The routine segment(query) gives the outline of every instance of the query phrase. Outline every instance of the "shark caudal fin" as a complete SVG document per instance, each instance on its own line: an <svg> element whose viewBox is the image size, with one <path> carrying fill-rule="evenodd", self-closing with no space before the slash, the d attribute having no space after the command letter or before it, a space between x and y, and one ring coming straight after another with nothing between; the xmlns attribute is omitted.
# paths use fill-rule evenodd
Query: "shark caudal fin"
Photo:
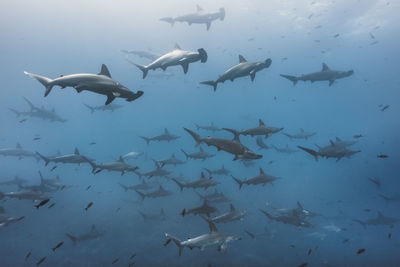
<svg viewBox="0 0 400 267"><path fill-rule="evenodd" d="M261 209L259 209L261 212L269 218L272 219L273 217L267 212Z"/></svg>
<svg viewBox="0 0 400 267"><path fill-rule="evenodd" d="M199 134L195 133L195 132L190 130L186 128L183 129L190 134L196 142L195 147L199 146L202 141L202 139Z"/></svg>
<svg viewBox="0 0 400 267"><path fill-rule="evenodd" d="M181 191L183 191L184 187L184 185L174 178L171 179L179 186Z"/></svg>
<svg viewBox="0 0 400 267"><path fill-rule="evenodd" d="M232 175L231 174L232 179L239 185L239 189L241 189L243 184L243 182L237 178L236 178Z"/></svg>
<svg viewBox="0 0 400 267"><path fill-rule="evenodd" d="M219 10L220 14L220 18L219 18L222 22L224 20L226 13L224 8L220 8Z"/></svg>
<svg viewBox="0 0 400 267"><path fill-rule="evenodd" d="M35 153L39 156L39 157L45 161L45 166L46 166L50 163L50 159L44 156L38 152Z"/></svg>
<svg viewBox="0 0 400 267"><path fill-rule="evenodd" d="M207 53L203 48L199 48L201 49L198 49L198 52L200 56L200 60L203 64L204 63L207 61L208 57Z"/></svg>
<svg viewBox="0 0 400 267"><path fill-rule="evenodd" d="M207 172L208 172L209 176L213 175L212 174L212 171L206 168L202 168Z"/></svg>
<svg viewBox="0 0 400 267"><path fill-rule="evenodd" d="M300 146L297 146L297 147L306 152L312 155L313 157L314 155L315 160L318 161L318 152L314 150Z"/></svg>
<svg viewBox="0 0 400 267"><path fill-rule="evenodd" d="M124 190L126 193L128 191L128 187L126 185L119 183L119 184Z"/></svg>
<svg viewBox="0 0 400 267"><path fill-rule="evenodd" d="M34 74L24 71L24 75L25 74L35 79L41 83L45 88L45 92L44 96L46 97L50 92L53 86L51 83L52 81L52 79L42 76L35 74Z"/></svg>
<svg viewBox="0 0 400 267"><path fill-rule="evenodd" d="M169 244L171 240L176 244L179 250L179 256L181 256L183 249L183 247L181 243L181 240L167 233L165 233L165 235L167 239L166 243L163 245L165 246Z"/></svg>
<svg viewBox="0 0 400 267"><path fill-rule="evenodd" d="M139 137L146 141L147 146L150 142L151 140L151 139L147 137L141 136Z"/></svg>
<svg viewBox="0 0 400 267"><path fill-rule="evenodd" d="M67 233L65 235L69 238L70 238L73 243L74 247L75 246L78 240L77 239L77 238Z"/></svg>
<svg viewBox="0 0 400 267"><path fill-rule="evenodd" d="M143 73L143 79L147 76L148 72L148 68L145 66L138 64L134 63L134 65L140 69Z"/></svg>
<svg viewBox="0 0 400 267"><path fill-rule="evenodd" d="M10 108L8 108L9 110L13 112L16 116L18 118L21 114L22 113L14 109Z"/></svg>
<svg viewBox="0 0 400 267"><path fill-rule="evenodd" d="M95 109L93 108L95 107L91 107L91 106L87 104L83 104L89 109L90 109L91 113L93 113Z"/></svg>
<svg viewBox="0 0 400 267"><path fill-rule="evenodd" d="M96 170L98 167L94 162L89 159L85 157L84 157L87 162L91 165L92 169L92 173L95 174L100 172L101 170L100 168L100 170L96 172Z"/></svg>
<svg viewBox="0 0 400 267"><path fill-rule="evenodd" d="M280 74L280 76L285 78L293 82L293 85L296 85L298 80L299 79L295 76Z"/></svg>
<svg viewBox="0 0 400 267"><path fill-rule="evenodd" d="M141 196L142 200L144 200L146 196L145 194L137 190L134 190Z"/></svg>
<svg viewBox="0 0 400 267"><path fill-rule="evenodd" d="M188 160L190 156L189 157L189 153L188 155L182 148L181 150L184 154L185 155L187 160Z"/></svg>
<svg viewBox="0 0 400 267"><path fill-rule="evenodd" d="M211 80L207 81L200 82L200 84L201 84L213 86L213 88L214 92L215 92L217 88L217 84L219 84L215 81Z"/></svg>
<svg viewBox="0 0 400 267"><path fill-rule="evenodd" d="M175 20L171 17L165 17L158 20L163 21L171 24L171 28L174 24Z"/></svg>
<svg viewBox="0 0 400 267"><path fill-rule="evenodd" d="M366 223L360 220L356 219L354 219L354 221L362 225L364 229L365 227L366 229Z"/></svg>

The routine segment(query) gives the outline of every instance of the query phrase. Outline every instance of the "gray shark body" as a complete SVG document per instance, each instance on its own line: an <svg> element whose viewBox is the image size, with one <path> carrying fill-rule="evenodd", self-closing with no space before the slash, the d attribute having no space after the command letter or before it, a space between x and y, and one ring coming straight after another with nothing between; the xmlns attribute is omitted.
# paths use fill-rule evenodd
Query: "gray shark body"
<svg viewBox="0 0 400 267"><path fill-rule="evenodd" d="M261 136L258 136L256 139L256 144L258 145L259 149L259 150L263 149L267 150L271 148L266 144L263 142L265 141L263 141Z"/></svg>
<svg viewBox="0 0 400 267"><path fill-rule="evenodd" d="M313 82L318 81L329 81L329 86L331 86L335 81L335 80L351 76L355 72L352 70L347 71L343 71L331 70L324 62L322 65L322 69L321 71L308 74L297 77L295 76L281 74L281 76L293 82L294 86L299 81L309 81Z"/></svg>
<svg viewBox="0 0 400 267"><path fill-rule="evenodd" d="M84 241L97 239L104 236L105 233L102 231L97 230L94 224L93 224L90 231L81 235L77 236L74 236L70 234L66 233L65 235L69 238L70 238L73 243L73 245L77 245L76 244Z"/></svg>
<svg viewBox="0 0 400 267"><path fill-rule="evenodd" d="M207 200L204 200L202 205L189 209L188 210L184 209L183 210L181 213L182 216L189 215L187 214L192 214L196 215L203 214L207 215L207 217L210 217L211 214L217 212L218 210L217 208L212 206L208 204Z"/></svg>
<svg viewBox="0 0 400 267"><path fill-rule="evenodd" d="M103 64L101 68L101 72L98 74L85 74L87 73L66 75L55 79L51 79L46 77L35 74L24 72L24 73L33 78L39 81L45 88L45 96L47 96L50 92L54 86L59 86L62 88L68 87L72 87L79 93L83 91L89 91L107 96L106 105L110 104L116 97L123 98L130 102L138 98L143 95L143 91L138 91L136 94L118 82L112 79L109 71L107 67Z"/></svg>
<svg viewBox="0 0 400 267"><path fill-rule="evenodd" d="M154 188L154 184L152 183L153 184L148 183L143 179L141 183L140 184L128 186L120 183L119 184L125 191L125 192L129 190L149 190Z"/></svg>
<svg viewBox="0 0 400 267"><path fill-rule="evenodd" d="M210 131L214 133L218 131L219 131L223 130L218 127L217 127L212 121L210 125L201 125L195 124L195 125L197 129L198 130L202 129L208 131Z"/></svg>
<svg viewBox="0 0 400 267"><path fill-rule="evenodd" d="M394 224L399 222L400 220L400 219L392 217L385 216L380 212L378 211L376 216L377 217L366 220L362 221L363 220L353 220L359 223L365 228L369 225L377 226L380 225L394 225Z"/></svg>
<svg viewBox="0 0 400 267"><path fill-rule="evenodd" d="M120 51L126 54L132 54L138 56L142 58L146 58L151 60L153 61L160 57L161 56L149 50L148 51L140 50L122 50Z"/></svg>
<svg viewBox="0 0 400 267"><path fill-rule="evenodd" d="M202 171L200 179L196 180L191 182L183 183L175 179L171 179L180 187L180 189L182 192L184 188L191 188L195 189L198 188L202 188L205 190L211 187L215 186L220 183L215 181L210 177L211 178L206 178L203 172Z"/></svg>
<svg viewBox="0 0 400 267"><path fill-rule="evenodd" d="M244 145L240 142L239 133L233 129L223 128L223 129L230 132L234 134L234 138L231 140L219 138L215 138L211 137L202 138L196 133L186 128L183 129L188 132L194 139L196 142L195 146L197 146L201 143L205 143L209 146L213 146L217 148L218 151L222 150L235 156L233 160L242 159L258 159L262 158L262 155L257 154Z"/></svg>
<svg viewBox="0 0 400 267"><path fill-rule="evenodd" d="M271 65L272 61L270 58L264 61L256 62L249 62L241 55L239 55L239 64L236 65L227 70L221 75L220 75L218 79L214 81L213 80L201 82L199 83L201 84L213 86L214 91L216 91L218 83L223 83L227 80L233 81L237 78L248 76L250 76L252 82L254 81L256 73L261 70L267 68Z"/></svg>
<svg viewBox="0 0 400 267"><path fill-rule="evenodd" d="M284 135L290 138L291 139L303 139L307 140L316 134L316 132L308 132L304 131L301 127L300 132L294 134L282 133Z"/></svg>
<svg viewBox="0 0 400 267"><path fill-rule="evenodd" d="M10 225L8 224L14 223L20 221L24 218L24 216L18 217L14 217L10 215L2 213L1 215L0 213L0 227Z"/></svg>
<svg viewBox="0 0 400 267"><path fill-rule="evenodd" d="M90 113L94 113L96 111L109 111L114 112L116 110L121 108L123 106L113 103L111 103L107 105L91 106L87 104L83 104L92 112Z"/></svg>
<svg viewBox="0 0 400 267"><path fill-rule="evenodd" d="M45 162L45 166L52 162L58 164L56 163L71 164L77 164L79 165L83 163L87 163L91 164L91 160L87 157L83 155L81 155L79 151L76 147L74 153L75 154L69 154L58 156L47 157L37 152L36 152Z"/></svg>
<svg viewBox="0 0 400 267"><path fill-rule="evenodd" d="M290 214L283 214L274 216L265 211L260 209L261 212L265 215L271 220L279 222L286 224L289 224L300 227L311 227L312 225L308 222L306 221L302 218L295 212L294 211Z"/></svg>
<svg viewBox="0 0 400 267"><path fill-rule="evenodd" d="M208 201L210 203L225 203L230 201L230 199L225 196L222 192L219 192L216 190L212 193L205 194L203 195L197 192L196 193L200 198L200 199Z"/></svg>
<svg viewBox="0 0 400 267"><path fill-rule="evenodd" d="M28 117L34 117L39 118L43 120L47 120L53 122L66 122L67 120L62 118L56 113L54 107L51 111L43 107L38 107L33 105L31 101L30 101L26 98L24 98L30 107L30 110L25 112L18 111L10 108L11 112L12 110L16 115L17 117L21 116Z"/></svg>
<svg viewBox="0 0 400 267"><path fill-rule="evenodd" d="M226 223L234 221L238 221L238 220L242 221L247 213L247 211L239 211L235 209L235 208L231 203L230 205L230 211L228 212L212 218L210 218L211 221L215 223Z"/></svg>
<svg viewBox="0 0 400 267"><path fill-rule="evenodd" d="M163 134L152 137L145 137L141 136L141 138L145 140L148 145L151 141L165 141L169 142L177 139L181 137L170 133L169 133L168 129L165 128Z"/></svg>
<svg viewBox="0 0 400 267"><path fill-rule="evenodd" d="M160 213L156 214L150 214L144 213L139 211L139 213L143 218L146 221L163 221L167 219L168 218L163 209L161 209Z"/></svg>
<svg viewBox="0 0 400 267"><path fill-rule="evenodd" d="M176 166L177 165L181 165L185 163L185 161L180 160L177 158L176 158L175 154L172 154L171 157L166 159L156 161L159 162L161 164L161 168L162 167L166 165L172 165Z"/></svg>
<svg viewBox="0 0 400 267"><path fill-rule="evenodd" d="M378 194L378 196L385 200L387 202L400 202L400 193L396 193L396 194L389 196L388 195Z"/></svg>
<svg viewBox="0 0 400 267"><path fill-rule="evenodd" d="M6 148L0 149L0 155L14 157L18 157L16 158L21 159L25 157L30 157L35 158L38 162L40 159L40 157L36 154L30 151L23 149L21 145L18 143L17 143L15 148Z"/></svg>
<svg viewBox="0 0 400 267"><path fill-rule="evenodd" d="M274 145L272 145L272 148L276 151L282 153L291 154L299 151L300 150L290 148L287 144L286 147L282 147L280 148Z"/></svg>
<svg viewBox="0 0 400 267"><path fill-rule="evenodd" d="M318 151L300 146L297 147L300 148L300 149L312 155L316 161L318 161L318 157L331 158L336 158L336 162L340 161L343 157L349 158L353 155L362 151L359 150L355 151L347 149L346 147L341 146L337 146L331 141L330 145L323 147L319 147L318 145L319 150Z"/></svg>
<svg viewBox="0 0 400 267"><path fill-rule="evenodd" d="M246 136L249 135L253 137L253 136L257 136L262 135L260 136L265 136L266 138L284 129L285 128L279 128L270 126L266 126L264 122L260 119L259 120L259 126L257 127L252 128L240 131L239 133Z"/></svg>
<svg viewBox="0 0 400 267"><path fill-rule="evenodd" d="M40 180L41 178L41 184L45 185L45 186L58 190L60 190L70 187L72 187L68 185L63 183L59 177L58 175L57 177L52 179L49 178L45 179L39 170Z"/></svg>
<svg viewBox="0 0 400 267"><path fill-rule="evenodd" d="M13 179L0 182L0 185L10 186L11 185L15 185L19 186L22 185L27 182L27 180L20 178L17 176L16 175Z"/></svg>
<svg viewBox="0 0 400 267"><path fill-rule="evenodd" d="M203 150L201 146L198 152L188 153L186 153L182 148L181 150L185 155L187 159L200 159L204 161L205 160L208 158L214 157L216 155L214 154L208 153Z"/></svg>
<svg viewBox="0 0 400 267"><path fill-rule="evenodd" d="M210 28L211 24L214 20L219 20L223 21L225 17L225 10L224 8L220 8L218 12L210 13L205 13L201 7L197 5L197 11L198 12L185 15L174 17L176 18L170 17L165 17L160 19L160 21L163 21L169 23L173 26L175 22L185 22L189 24L187 25L196 24L205 24L206 26L207 32Z"/></svg>
<svg viewBox="0 0 400 267"><path fill-rule="evenodd" d="M156 161L154 161L156 167L157 168L153 170L145 173L141 173L137 171L134 172L140 177L138 178L142 178L142 176L145 176L149 178L156 177L167 177L168 179L168 175L172 173L172 171L167 170L163 169L163 167Z"/></svg>
<svg viewBox="0 0 400 267"><path fill-rule="evenodd" d="M349 140L343 140L337 137L336 136L334 141L330 140L333 144L334 146L343 147L348 147L353 145L357 143L357 141Z"/></svg>
<svg viewBox="0 0 400 267"><path fill-rule="evenodd" d="M187 239L188 240L183 241L167 233L165 235L167 239L166 246L171 240L179 247L179 254L180 256L185 246L191 249L196 248L203 250L208 247L213 246L217 246L218 251L226 252L228 243L235 240L240 240L241 238L228 234L220 233L217 229L214 223L209 221L208 224L209 224L210 232L196 237Z"/></svg>
<svg viewBox="0 0 400 267"><path fill-rule="evenodd" d="M128 164L124 161L122 157L120 157L118 161L113 162L98 164L96 164L91 161L89 161L89 162L92 167L92 172L96 174L104 170L110 171L121 172L121 175L123 175L127 172L136 172L136 170L140 168L137 166L132 166Z"/></svg>
<svg viewBox="0 0 400 267"><path fill-rule="evenodd" d="M164 197L168 196L172 194L173 193L167 190L166 190L160 185L159 189L155 191L147 193L144 193L137 190L135 190L142 198L143 201L146 198L157 198Z"/></svg>
<svg viewBox="0 0 400 267"><path fill-rule="evenodd" d="M178 65L182 66L184 73L186 74L190 65L188 64L200 61L203 63L207 61L207 54L205 50L201 48L196 52L186 51L182 50L176 43L174 50L158 58L146 66L134 63L134 65L140 69L143 73L143 79L146 77L149 70L153 70L160 69L165 70L171 66L178 66Z"/></svg>
<svg viewBox="0 0 400 267"><path fill-rule="evenodd" d="M22 200L30 200L34 201L43 200L49 198L46 196L42 194L44 193L37 191L29 191L25 192L20 191L16 192L12 192L2 193L0 191L0 199L2 199L6 197L8 198L12 198Z"/></svg>
<svg viewBox="0 0 400 267"><path fill-rule="evenodd" d="M239 185L239 190L244 184L249 185L257 185L262 184L263 186L267 184L267 183L271 183L281 178L277 177L276 177L266 174L261 167L260 169L259 169L260 173L260 174L254 177L248 178L244 180L241 180L231 175L231 176L235 182Z"/></svg>
<svg viewBox="0 0 400 267"><path fill-rule="evenodd" d="M230 170L226 169L223 164L220 169L211 170L206 168L202 168L207 171L209 175L227 175L231 173Z"/></svg>

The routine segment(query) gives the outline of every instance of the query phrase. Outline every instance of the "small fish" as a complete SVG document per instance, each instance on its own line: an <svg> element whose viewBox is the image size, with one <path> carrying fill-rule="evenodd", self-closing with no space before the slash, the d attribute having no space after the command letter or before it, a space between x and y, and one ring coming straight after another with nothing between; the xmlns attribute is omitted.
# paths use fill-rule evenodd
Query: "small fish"
<svg viewBox="0 0 400 267"><path fill-rule="evenodd" d="M31 252L28 252L25 258L25 261L27 261L31 255Z"/></svg>
<svg viewBox="0 0 400 267"><path fill-rule="evenodd" d="M119 258L115 259L112 263L112 265L118 262L119 260Z"/></svg>
<svg viewBox="0 0 400 267"><path fill-rule="evenodd" d="M289 59L286 57L285 57L281 59L281 61L285 61Z"/></svg>
<svg viewBox="0 0 400 267"><path fill-rule="evenodd" d="M313 41L319 43L321 41L317 39Z"/></svg>
<svg viewBox="0 0 400 267"><path fill-rule="evenodd" d="M390 107L390 105L386 105L380 110L383 111L384 111Z"/></svg>
<svg viewBox="0 0 400 267"><path fill-rule="evenodd" d="M128 266L129 267L133 266L135 263L136 262L130 262Z"/></svg>
<svg viewBox="0 0 400 267"><path fill-rule="evenodd" d="M40 140L42 138L40 137L36 137L31 140L33 141Z"/></svg>
<svg viewBox="0 0 400 267"><path fill-rule="evenodd" d="M56 166L52 167L50 171L52 171L56 169L57 168L57 164Z"/></svg>
<svg viewBox="0 0 400 267"><path fill-rule="evenodd" d="M36 264L36 266L38 266L46 260L46 257L44 257L40 259Z"/></svg>
<svg viewBox="0 0 400 267"><path fill-rule="evenodd" d="M23 119L19 121L19 123L23 123L23 122L27 121L27 119Z"/></svg>
<svg viewBox="0 0 400 267"><path fill-rule="evenodd" d="M356 134L358 135L354 135L353 138L357 139L363 137L363 135L361 134Z"/></svg>
<svg viewBox="0 0 400 267"><path fill-rule="evenodd" d="M60 242L54 247L51 249L54 251L58 248L62 246L64 243L64 241L63 241L61 242Z"/></svg>
<svg viewBox="0 0 400 267"><path fill-rule="evenodd" d="M183 209L181 213L181 216L184 217L186 213L186 209Z"/></svg>
<svg viewBox="0 0 400 267"><path fill-rule="evenodd" d="M366 212L370 212L372 210L368 208L367 208L363 210Z"/></svg>
<svg viewBox="0 0 400 267"><path fill-rule="evenodd" d="M56 203L52 203L48 208L49 209L55 206Z"/></svg>
<svg viewBox="0 0 400 267"><path fill-rule="evenodd" d="M253 240L255 237L256 236L252 233L246 230L244 230Z"/></svg>
<svg viewBox="0 0 400 267"><path fill-rule="evenodd" d="M309 19L311 19L313 15L313 13L309 15L308 18Z"/></svg>
<svg viewBox="0 0 400 267"><path fill-rule="evenodd" d="M388 239L391 239L392 235L390 232L388 235Z"/></svg>
<svg viewBox="0 0 400 267"><path fill-rule="evenodd" d="M304 264L303 262L300 266L299 264L299 267L304 267L308 266L308 263L306 262Z"/></svg>
<svg viewBox="0 0 400 267"><path fill-rule="evenodd" d="M253 41L255 39L253 38L249 38L248 41Z"/></svg>
<svg viewBox="0 0 400 267"><path fill-rule="evenodd" d="M91 185L89 185L86 189L87 192L91 187Z"/></svg>
<svg viewBox="0 0 400 267"><path fill-rule="evenodd" d="M130 257L129 259L133 259L136 255L136 253L133 253Z"/></svg>
<svg viewBox="0 0 400 267"><path fill-rule="evenodd" d="M370 35L371 39L375 39L375 37L371 32Z"/></svg>
<svg viewBox="0 0 400 267"><path fill-rule="evenodd" d="M85 210L87 211L93 204L93 202L91 202L86 206Z"/></svg>
<svg viewBox="0 0 400 267"><path fill-rule="evenodd" d="M347 238L343 240L342 243L348 243L349 242L349 238L348 240Z"/></svg>
<svg viewBox="0 0 400 267"><path fill-rule="evenodd" d="M365 252L367 250L363 248L361 250L360 248L357 252L357 254L361 254Z"/></svg>
<svg viewBox="0 0 400 267"><path fill-rule="evenodd" d="M35 205L35 206L37 209L42 206L46 204L51 200L49 199L44 199L46 200L42 200L39 204Z"/></svg>
<svg viewBox="0 0 400 267"><path fill-rule="evenodd" d="M341 35L337 33L338 34L336 34L332 37L336 38L340 36Z"/></svg>
<svg viewBox="0 0 400 267"><path fill-rule="evenodd" d="M308 256L312 253L312 249L309 249L308 252Z"/></svg>
<svg viewBox="0 0 400 267"><path fill-rule="evenodd" d="M292 244L291 243L290 247L295 248L296 248L296 246Z"/></svg>
<svg viewBox="0 0 400 267"><path fill-rule="evenodd" d="M379 41L375 41L371 43L370 44L370 45L374 45L378 43L379 43Z"/></svg>
<svg viewBox="0 0 400 267"><path fill-rule="evenodd" d="M120 211L121 208L119 206L116 210L116 212Z"/></svg>
<svg viewBox="0 0 400 267"><path fill-rule="evenodd" d="M377 155L377 158L381 158L382 159L390 157L389 156L385 154L381 154Z"/></svg>
<svg viewBox="0 0 400 267"><path fill-rule="evenodd" d="M93 142L89 143L89 145L95 145L96 143L97 142Z"/></svg>

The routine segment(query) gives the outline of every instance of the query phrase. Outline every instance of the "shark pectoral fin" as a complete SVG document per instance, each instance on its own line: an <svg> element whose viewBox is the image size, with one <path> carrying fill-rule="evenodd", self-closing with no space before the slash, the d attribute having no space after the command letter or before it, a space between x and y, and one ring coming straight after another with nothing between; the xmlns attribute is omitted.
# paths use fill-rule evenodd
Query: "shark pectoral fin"
<svg viewBox="0 0 400 267"><path fill-rule="evenodd" d="M329 80L329 86L331 86L335 81L336 80Z"/></svg>
<svg viewBox="0 0 400 267"><path fill-rule="evenodd" d="M206 22L206 26L207 32L209 30L211 25L211 21L207 21L209 22Z"/></svg>
<svg viewBox="0 0 400 267"><path fill-rule="evenodd" d="M185 75L188 71L189 63L187 61L183 60L181 62L182 69L183 67L183 69Z"/></svg>
<svg viewBox="0 0 400 267"><path fill-rule="evenodd" d="M111 102L117 97L112 94L108 94L107 97L107 101L106 99L105 105L107 105L111 103Z"/></svg>
<svg viewBox="0 0 400 267"><path fill-rule="evenodd" d="M250 73L251 81L254 81L256 73L256 71L251 71Z"/></svg>

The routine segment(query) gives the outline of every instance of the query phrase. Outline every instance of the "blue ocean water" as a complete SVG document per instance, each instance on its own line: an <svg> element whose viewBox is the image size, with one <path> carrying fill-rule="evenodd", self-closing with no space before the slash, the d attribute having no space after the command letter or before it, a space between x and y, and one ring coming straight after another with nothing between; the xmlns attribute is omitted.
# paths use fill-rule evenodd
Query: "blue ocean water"
<svg viewBox="0 0 400 267"><path fill-rule="evenodd" d="M24 219L0 226L0 266L33 266L46 256L40 266L168 266L312 266L399 266L400 229L399 196L399 142L400 126L398 101L399 95L399 2L386 0L346 1L277 1L273 0L217 1L48 1L5 0L0 2L1 114L0 148L14 148L18 142L24 149L45 155L70 154L76 150L99 163L114 161L129 152L143 152L143 156L125 161L138 168L140 173L155 169L153 161L167 158L174 154L186 164L162 168L173 172L167 177L142 178L155 186L148 193L162 186L174 194L168 197L143 200L134 190L125 191L119 184L134 185L143 181L135 174L103 171L94 175L89 164L48 164L31 158L1 157L0 183L18 177L28 180L26 185L40 184L39 170L46 179L58 176L64 184L72 186L46 195L51 201L37 209L38 201L3 198L0 204L8 215ZM167 232L184 240L210 232L208 223L198 215L181 216L181 211L203 204L197 194L213 193L216 189L180 189L170 178L183 175L186 181L195 181L205 169L218 169L223 165L240 179L257 176L261 167L267 174L282 178L272 183L239 187L229 175L213 175L212 179L220 183L215 188L229 198L229 202L213 204L219 209L213 216L227 212L231 202L239 210L246 210L247 214L242 221L216 224L219 232L232 234L242 239L230 242L225 253L213 246L202 250L184 248L181 257L174 242L164 246ZM260 118L267 126L284 127L283 131L262 139L268 146L289 147L298 151L291 154L281 153L273 149L257 150L256 137L240 136L242 144L263 156L247 165L230 154L202 143L201 148L215 157L204 160L187 160L181 149L191 153L199 151L194 140L182 127L190 129L204 137L210 136L232 140L233 135L226 131L212 132L197 129L195 124L208 125L212 122L217 126L241 130L258 126ZM102 63L107 66L113 78L133 91L143 90L144 95L131 103L117 97L112 103L123 106L115 111L91 111L84 105L103 106L106 96L86 91L78 93L71 87L56 87L44 98L44 86L23 73L27 71L51 78L77 73L99 73ZM173 50L175 43L188 52L204 48L208 55L207 63L192 62L186 75L180 65L152 72L143 80L141 71L126 60L148 65L151 61L120 50L141 50L163 55ZM253 83L249 76L219 84L216 91L200 82L215 79L226 70L239 63L238 54L250 61L272 60L271 67L257 72ZM318 150L315 144L328 147L335 138L358 141L348 149L362 151L348 158L316 160L297 146ZM217 12L223 6L227 12L224 20L213 21L209 30L203 25L176 22L173 26L158 19L196 12L196 5L202 6L204 13ZM329 87L329 81L292 83L279 74L298 75L321 71L323 62L333 70L355 70L352 76L337 80ZM280 209L296 209L298 203L318 215L305 219L311 227L300 227L268 219L259 209L278 215L286 214ZM30 111L24 96L37 106L53 110L68 121L62 123L15 115L10 109ZM152 142L148 145L140 136L155 136L163 133L165 128L181 138L170 142ZM89 232L93 225L105 235L75 244L65 234L79 236ZM378 213L397 219L392 223L364 226L355 220L367 221L378 217ZM290 139L281 133L297 133L302 129L317 134L306 140ZM140 213L158 214L162 208L166 212L167 220L144 220ZM16 185L0 185L0 193L25 192ZM60 242L64 242L58 249L50 250ZM379 187L368 178L381 182Z"/></svg>

